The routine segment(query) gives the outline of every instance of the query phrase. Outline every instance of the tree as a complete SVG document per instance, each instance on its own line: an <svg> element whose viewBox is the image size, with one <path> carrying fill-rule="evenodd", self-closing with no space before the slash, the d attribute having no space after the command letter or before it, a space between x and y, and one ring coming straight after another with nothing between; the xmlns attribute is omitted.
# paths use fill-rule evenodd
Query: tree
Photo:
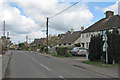
<svg viewBox="0 0 120 80"><path fill-rule="evenodd" d="M103 46L102 36L98 35L94 36L92 36L91 39L89 47L89 56L88 57L90 61L99 61L101 58L103 52L102 48Z"/></svg>
<svg viewBox="0 0 120 80"><path fill-rule="evenodd" d="M120 38L119 31L116 29L115 29L111 32L107 32L108 42L107 40L108 46L108 63L112 64L113 62L114 60L116 64L118 62L120 61L120 50L119 52L120 48Z"/></svg>
<svg viewBox="0 0 120 80"><path fill-rule="evenodd" d="M20 43L19 46L20 49L23 50L28 50L28 47L24 44L26 43Z"/></svg>
<svg viewBox="0 0 120 80"><path fill-rule="evenodd" d="M48 44L50 48L54 47L59 44L59 40L58 36L54 36L56 35L52 36L49 36Z"/></svg>

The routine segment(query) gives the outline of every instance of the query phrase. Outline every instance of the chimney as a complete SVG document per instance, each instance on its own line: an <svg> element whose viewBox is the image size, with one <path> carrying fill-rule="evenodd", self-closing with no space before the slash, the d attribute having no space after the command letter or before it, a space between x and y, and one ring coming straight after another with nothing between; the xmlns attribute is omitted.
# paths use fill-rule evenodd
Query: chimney
<svg viewBox="0 0 120 80"><path fill-rule="evenodd" d="M105 15L106 13L106 18L108 18L114 16L114 12L112 11L106 11Z"/></svg>
<svg viewBox="0 0 120 80"><path fill-rule="evenodd" d="M71 35L74 31L73 28L72 30L71 28Z"/></svg>
<svg viewBox="0 0 120 80"><path fill-rule="evenodd" d="M81 29L81 31L84 31L84 26L82 26Z"/></svg>

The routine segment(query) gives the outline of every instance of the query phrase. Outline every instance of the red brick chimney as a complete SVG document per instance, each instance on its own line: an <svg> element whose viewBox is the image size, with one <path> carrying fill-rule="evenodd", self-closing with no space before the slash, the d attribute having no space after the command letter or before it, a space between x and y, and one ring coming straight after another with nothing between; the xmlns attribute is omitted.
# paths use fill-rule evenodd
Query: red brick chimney
<svg viewBox="0 0 120 80"><path fill-rule="evenodd" d="M106 18L108 18L114 16L114 12L112 11L106 11L105 15L106 13Z"/></svg>

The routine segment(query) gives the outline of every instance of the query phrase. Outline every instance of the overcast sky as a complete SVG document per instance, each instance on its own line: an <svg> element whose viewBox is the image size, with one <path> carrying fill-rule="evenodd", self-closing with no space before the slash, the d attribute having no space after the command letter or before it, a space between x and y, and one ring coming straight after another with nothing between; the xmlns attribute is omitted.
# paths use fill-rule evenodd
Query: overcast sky
<svg viewBox="0 0 120 80"><path fill-rule="evenodd" d="M32 40L35 38L39 38L47 36L45 35L47 34L43 31L46 30L46 24L45 26L46 20L46 18L49 17L53 16L57 13L65 9L75 3L75 1L80 1L78 0L0 0L0 34L2 37L2 33L3 21L6 21L6 31L11 33L10 34L11 39L14 43L18 43L18 41L23 42L25 41L26 36L30 36L28 37ZM100 2L97 0L81 0L81 2L63 13L49 20L49 34L57 34L64 33L73 28L75 30L80 30L83 25L85 28L89 27L89 26L102 18L106 17L105 16L104 13L108 10L114 11L116 15L117 13L118 15L118 0L99 0L102 2ZM43 26L43 27L40 26L44 25Z"/></svg>

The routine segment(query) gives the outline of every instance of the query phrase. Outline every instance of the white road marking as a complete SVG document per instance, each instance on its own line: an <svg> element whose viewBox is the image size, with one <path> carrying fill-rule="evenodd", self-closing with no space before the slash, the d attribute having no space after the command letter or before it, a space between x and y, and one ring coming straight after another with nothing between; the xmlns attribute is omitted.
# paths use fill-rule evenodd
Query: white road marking
<svg viewBox="0 0 120 80"><path fill-rule="evenodd" d="M60 76L59 77L63 79L64 79L64 77Z"/></svg>
<svg viewBox="0 0 120 80"><path fill-rule="evenodd" d="M50 69L44 65L42 63L41 66L42 66L48 70L50 71L52 69Z"/></svg>
<svg viewBox="0 0 120 80"><path fill-rule="evenodd" d="M50 71L51 69L39 62L37 60L26 54L24 54L33 60L35 62L39 64L43 67Z"/></svg>

